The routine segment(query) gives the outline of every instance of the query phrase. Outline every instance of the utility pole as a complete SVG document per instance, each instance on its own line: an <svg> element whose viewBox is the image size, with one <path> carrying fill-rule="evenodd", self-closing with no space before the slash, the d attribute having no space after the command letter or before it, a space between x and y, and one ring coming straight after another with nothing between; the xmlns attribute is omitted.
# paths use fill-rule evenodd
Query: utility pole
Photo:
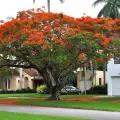
<svg viewBox="0 0 120 120"><path fill-rule="evenodd" d="M83 68L84 78L83 76L84 84L84 93L86 96L86 66L84 64Z"/></svg>
<svg viewBox="0 0 120 120"><path fill-rule="evenodd" d="M104 82L104 86L106 83L106 62L105 60L104 65L103 76Z"/></svg>
<svg viewBox="0 0 120 120"><path fill-rule="evenodd" d="M92 60L90 60L90 64L91 72L92 84L92 89L94 85L94 76L93 69L93 65Z"/></svg>

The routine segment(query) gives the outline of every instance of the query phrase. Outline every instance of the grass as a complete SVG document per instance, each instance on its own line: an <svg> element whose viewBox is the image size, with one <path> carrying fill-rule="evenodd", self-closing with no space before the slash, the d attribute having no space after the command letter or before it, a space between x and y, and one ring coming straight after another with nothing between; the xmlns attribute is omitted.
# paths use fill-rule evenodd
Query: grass
<svg viewBox="0 0 120 120"><path fill-rule="evenodd" d="M109 97L107 98L99 98L100 101L118 101L119 100L120 102L120 97Z"/></svg>
<svg viewBox="0 0 120 120"><path fill-rule="evenodd" d="M48 97L48 94L44 94L30 93L25 94L19 93L21 94L0 94L0 99L3 98L16 98L14 97L23 98L44 98ZM96 95L61 95L62 98L79 98L84 97L86 98L94 96Z"/></svg>
<svg viewBox="0 0 120 120"><path fill-rule="evenodd" d="M47 97L49 95L45 94L41 94L33 93L29 93L23 94L25 93L21 93L17 94L0 94L0 98L4 98L15 97L20 97L18 98L25 97L29 97L32 98L30 97L36 98L38 98L41 97L39 98L43 97Z"/></svg>
<svg viewBox="0 0 120 120"><path fill-rule="evenodd" d="M20 113L6 112L0 111L0 118L3 120L86 120L88 119L79 118L68 117L70 118L66 117L51 116L43 115L29 114Z"/></svg>
<svg viewBox="0 0 120 120"><path fill-rule="evenodd" d="M46 94L39 94L33 93L31 94L0 94L0 99L19 99L20 101L14 104L32 105L35 106L41 106L58 107L68 108L83 109L89 109L98 110L115 111L120 111L120 102L113 102L116 101L120 100L120 97L103 98L93 98L98 100L96 101L52 101L36 100L32 98L45 98L49 96ZM60 96L64 99L65 98L90 98L94 96L97 96L95 95L62 95ZM18 98L15 98L16 97Z"/></svg>
<svg viewBox="0 0 120 120"><path fill-rule="evenodd" d="M22 100L16 103L17 104L30 105L37 106L41 106L56 107L70 108L81 109L87 109L98 110L113 111L120 111L120 102L114 103L116 102L108 101L83 101L85 102L81 101L52 101L36 100Z"/></svg>

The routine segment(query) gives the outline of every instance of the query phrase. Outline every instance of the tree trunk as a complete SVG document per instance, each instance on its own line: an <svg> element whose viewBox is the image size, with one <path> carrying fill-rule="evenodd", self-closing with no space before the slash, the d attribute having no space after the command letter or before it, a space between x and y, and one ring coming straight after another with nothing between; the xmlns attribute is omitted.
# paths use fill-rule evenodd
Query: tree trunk
<svg viewBox="0 0 120 120"><path fill-rule="evenodd" d="M47 65L49 64L47 64L42 67L44 68L38 69L39 74L42 75L43 79L44 79L44 83L45 83L49 91L50 95L47 99L48 100L61 100L60 97L60 92L62 88L65 84L65 83L68 79L69 74L67 73L69 73L69 69L59 70L58 66L56 64L52 63L52 64Z"/></svg>
<svg viewBox="0 0 120 120"><path fill-rule="evenodd" d="M86 96L86 66L84 66L83 69L84 74L83 78L84 82L84 93Z"/></svg>
<svg viewBox="0 0 120 120"><path fill-rule="evenodd" d="M50 95L46 100L60 100L60 91L61 87L60 89L61 82L58 82L59 80L57 76L59 76L57 74L58 72L56 68L54 67L56 66L50 66L52 67L49 66L45 67L45 68L40 71L42 72L39 72L42 76L44 80L44 82L46 85L49 91Z"/></svg>
<svg viewBox="0 0 120 120"><path fill-rule="evenodd" d="M48 12L50 12L50 0L47 0Z"/></svg>
<svg viewBox="0 0 120 120"><path fill-rule="evenodd" d="M58 86L53 86L55 87L51 87L50 90L50 96L45 100L61 100L60 95L60 90L56 87Z"/></svg>
<svg viewBox="0 0 120 120"><path fill-rule="evenodd" d="M106 62L104 62L104 67L103 74L104 86L106 83Z"/></svg>
<svg viewBox="0 0 120 120"><path fill-rule="evenodd" d="M94 73L93 64L92 60L90 60L90 64L91 74L92 86L92 90L93 92L94 82Z"/></svg>

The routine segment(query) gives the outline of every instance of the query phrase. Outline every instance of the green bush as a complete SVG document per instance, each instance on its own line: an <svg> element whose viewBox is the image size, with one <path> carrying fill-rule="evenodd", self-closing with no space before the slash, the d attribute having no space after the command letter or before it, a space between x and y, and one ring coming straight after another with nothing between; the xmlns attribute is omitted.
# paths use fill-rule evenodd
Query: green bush
<svg viewBox="0 0 120 120"><path fill-rule="evenodd" d="M36 89L24 88L20 89L14 90L0 90L0 94L7 94L20 93L36 93Z"/></svg>
<svg viewBox="0 0 120 120"><path fill-rule="evenodd" d="M29 87L27 88L18 89L14 92L17 93L36 93L36 90L34 89L30 89Z"/></svg>
<svg viewBox="0 0 120 120"><path fill-rule="evenodd" d="M41 85L37 87L36 92L39 93L45 93L47 86L45 85Z"/></svg>
<svg viewBox="0 0 120 120"><path fill-rule="evenodd" d="M107 94L107 85L103 85L105 86L95 86L89 90L86 91L88 95L89 94Z"/></svg>
<svg viewBox="0 0 120 120"><path fill-rule="evenodd" d="M11 90L0 90L0 94L8 94L15 93L15 91Z"/></svg>

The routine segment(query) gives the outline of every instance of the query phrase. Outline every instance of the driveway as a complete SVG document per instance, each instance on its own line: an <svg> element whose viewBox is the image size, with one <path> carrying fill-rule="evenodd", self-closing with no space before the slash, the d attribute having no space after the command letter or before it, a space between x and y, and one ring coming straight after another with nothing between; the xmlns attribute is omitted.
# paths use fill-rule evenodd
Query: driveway
<svg viewBox="0 0 120 120"><path fill-rule="evenodd" d="M0 105L0 111L4 111L17 112L27 113L36 114L53 115L58 116L64 116L75 117L79 117L88 118L94 120L120 120L120 112L112 112L100 111L90 110L74 109L60 108L44 107L37 107L27 106L23 106L7 105Z"/></svg>

